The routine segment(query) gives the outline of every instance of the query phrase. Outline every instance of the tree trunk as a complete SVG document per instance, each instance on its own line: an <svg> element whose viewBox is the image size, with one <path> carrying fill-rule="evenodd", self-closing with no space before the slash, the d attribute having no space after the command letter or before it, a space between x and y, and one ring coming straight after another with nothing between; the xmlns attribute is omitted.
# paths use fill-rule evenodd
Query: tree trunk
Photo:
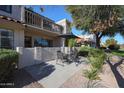
<svg viewBox="0 0 124 93"><path fill-rule="evenodd" d="M96 48L100 48L100 37L99 39L98 35L96 35Z"/></svg>

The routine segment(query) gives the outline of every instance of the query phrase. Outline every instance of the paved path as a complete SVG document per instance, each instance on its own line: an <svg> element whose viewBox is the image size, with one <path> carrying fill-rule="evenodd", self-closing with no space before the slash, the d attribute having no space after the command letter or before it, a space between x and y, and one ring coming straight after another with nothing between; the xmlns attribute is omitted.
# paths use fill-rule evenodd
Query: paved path
<svg viewBox="0 0 124 93"><path fill-rule="evenodd" d="M53 61L51 61L44 64L33 66L29 66L31 67L26 68L27 72L29 72L32 76L32 77L38 81L38 84L39 82L42 86L43 84L43 87L50 88L57 88L59 87L71 77L82 68L86 68L86 64L84 63L81 64L77 66L76 67L75 63L72 63L68 65L67 64L64 66L56 64L55 60Z"/></svg>

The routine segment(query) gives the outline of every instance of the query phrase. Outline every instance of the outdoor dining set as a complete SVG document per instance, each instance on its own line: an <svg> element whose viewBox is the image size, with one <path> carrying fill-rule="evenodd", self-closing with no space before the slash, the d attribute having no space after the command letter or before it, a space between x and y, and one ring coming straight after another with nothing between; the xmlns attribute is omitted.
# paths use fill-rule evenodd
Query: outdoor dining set
<svg viewBox="0 0 124 93"><path fill-rule="evenodd" d="M70 52L66 53L64 53L64 52L59 50L58 52L57 50L57 56L56 63L61 63L59 62L63 63L63 67L64 65L64 63L71 64L69 63L76 62L74 63L79 64L81 62L79 60L80 58L78 54L78 51L75 47L74 49L70 49Z"/></svg>

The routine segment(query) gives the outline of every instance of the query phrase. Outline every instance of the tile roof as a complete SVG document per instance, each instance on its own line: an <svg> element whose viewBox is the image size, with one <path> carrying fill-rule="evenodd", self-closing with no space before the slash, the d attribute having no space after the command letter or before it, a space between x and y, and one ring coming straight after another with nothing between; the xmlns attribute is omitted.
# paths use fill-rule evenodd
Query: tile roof
<svg viewBox="0 0 124 93"><path fill-rule="evenodd" d="M0 19L4 19L10 21L18 23L23 23L23 22L13 18L1 15L0 14Z"/></svg>

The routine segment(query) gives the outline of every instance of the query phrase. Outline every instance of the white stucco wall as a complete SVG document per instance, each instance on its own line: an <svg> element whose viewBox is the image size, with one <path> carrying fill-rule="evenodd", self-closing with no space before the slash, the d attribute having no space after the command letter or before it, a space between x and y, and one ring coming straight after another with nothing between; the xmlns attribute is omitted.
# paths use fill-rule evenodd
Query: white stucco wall
<svg viewBox="0 0 124 93"><path fill-rule="evenodd" d="M62 50L61 49L60 47L56 47L48 48L50 47L42 48L41 47L29 48L17 47L16 50L19 54L19 65L18 63L19 68L24 68L22 67L30 66L36 64L40 64L40 63L52 60L55 60L57 58L57 54L56 54L58 50Z"/></svg>
<svg viewBox="0 0 124 93"><path fill-rule="evenodd" d="M21 68L32 65L36 64L35 63L34 59L35 61L34 56L34 48L29 48L17 47L16 50L19 54L19 60L18 67Z"/></svg>
<svg viewBox="0 0 124 93"><path fill-rule="evenodd" d="M47 62L51 60L56 60L57 58L57 51L62 51L62 52L67 54L68 53L69 53L71 49L69 48L71 47L44 47L46 48L39 47L29 48L17 47L16 50L19 54L19 65L18 63L19 68L23 68L27 66L30 66L35 64L39 64L43 62ZM75 48L79 50L80 48L79 47ZM73 47L72 49L74 49Z"/></svg>
<svg viewBox="0 0 124 93"><path fill-rule="evenodd" d="M24 30L15 30L14 33L14 49L16 49L16 47L24 47Z"/></svg>
<svg viewBox="0 0 124 93"><path fill-rule="evenodd" d="M18 5L12 5L12 13L8 13L4 11L0 10L0 15L3 15L14 18L14 19L22 21L24 16L23 14L24 12L24 6Z"/></svg>
<svg viewBox="0 0 124 93"><path fill-rule="evenodd" d="M70 33L69 28L68 22L70 22L66 19L63 19L57 22L56 23L64 27L63 28L62 34L66 34Z"/></svg>
<svg viewBox="0 0 124 93"><path fill-rule="evenodd" d="M63 19L61 20L57 22L55 22L63 27L62 35L63 34L70 34L70 30L69 32L70 27L69 27L68 23L70 23L67 19ZM61 38L60 42L62 43L60 44L63 48L65 45L65 38Z"/></svg>

